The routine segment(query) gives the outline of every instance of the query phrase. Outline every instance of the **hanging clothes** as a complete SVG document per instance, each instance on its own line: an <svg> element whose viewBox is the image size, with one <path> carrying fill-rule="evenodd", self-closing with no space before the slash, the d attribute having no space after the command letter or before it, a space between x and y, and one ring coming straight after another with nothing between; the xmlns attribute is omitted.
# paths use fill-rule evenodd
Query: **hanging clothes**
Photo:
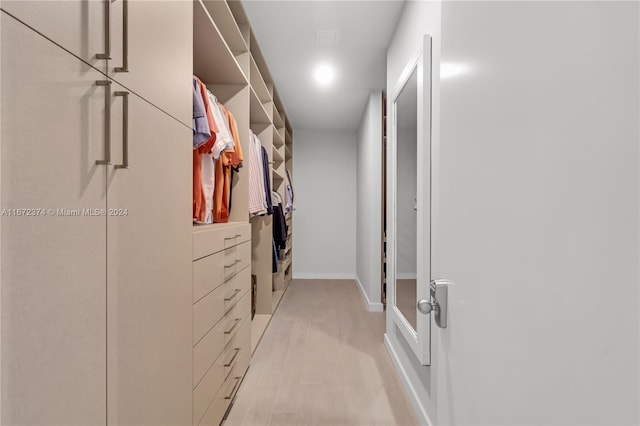
<svg viewBox="0 0 640 426"><path fill-rule="evenodd" d="M295 210L294 199L294 195L293 188L289 171L286 167L285 170L286 173L285 178L285 204L284 202L285 213L290 213Z"/></svg>
<svg viewBox="0 0 640 426"><path fill-rule="evenodd" d="M211 136L209 125L203 100L200 93L198 83L195 77L193 79L193 149L198 148L209 140Z"/></svg>
<svg viewBox="0 0 640 426"><path fill-rule="evenodd" d="M276 192L272 192L273 204L273 225L272 230L274 243L277 249L286 249L286 243L288 232L282 201L280 194Z"/></svg>
<svg viewBox="0 0 640 426"><path fill-rule="evenodd" d="M202 163L202 156L211 152L211 150L216 140L216 133L218 129L214 122L212 113L209 105L207 91L206 87L198 78L194 76L194 80L200 94L204 106L205 114L210 131L210 138L203 144L194 149L193 156L193 202L192 215L195 222L206 223L206 211L207 205L203 182L204 181Z"/></svg>
<svg viewBox="0 0 640 426"><path fill-rule="evenodd" d="M235 149L235 144L233 139L226 119L215 96L209 91L208 94L208 98L214 121L219 130L217 133L217 138L213 148L212 149L212 153L215 159L218 159L224 151Z"/></svg>
<svg viewBox="0 0 640 426"><path fill-rule="evenodd" d="M216 163L215 173L216 185L214 197L213 220L217 223L224 223L228 222L230 214L231 198L231 168L239 169L243 161L243 154L240 141L240 137L236 121L232 114L222 104L218 104L230 133L232 145L228 145L226 150L221 154L220 158Z"/></svg>
<svg viewBox="0 0 640 426"><path fill-rule="evenodd" d="M249 211L251 215L259 215L267 213L265 194L264 167L262 163L262 146L257 136L251 131L250 138L249 181Z"/></svg>
<svg viewBox="0 0 640 426"><path fill-rule="evenodd" d="M261 144L261 151L263 167L263 176L265 188L265 206L267 211L267 215L273 214L273 205L271 195L271 183L269 165L269 160L267 152L265 148Z"/></svg>

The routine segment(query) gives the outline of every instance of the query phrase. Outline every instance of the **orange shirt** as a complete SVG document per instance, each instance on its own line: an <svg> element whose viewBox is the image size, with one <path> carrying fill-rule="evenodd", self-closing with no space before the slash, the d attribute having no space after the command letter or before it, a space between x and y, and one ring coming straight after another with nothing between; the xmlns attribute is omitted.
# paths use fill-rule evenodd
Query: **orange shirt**
<svg viewBox="0 0 640 426"><path fill-rule="evenodd" d="M223 112L228 122L230 132L234 140L235 148L224 152L216 163L215 189L214 193L213 214L214 222L225 223L229 221L229 202L231 191L231 167L237 168L243 160L242 150L236 121L233 116L224 106L220 105Z"/></svg>

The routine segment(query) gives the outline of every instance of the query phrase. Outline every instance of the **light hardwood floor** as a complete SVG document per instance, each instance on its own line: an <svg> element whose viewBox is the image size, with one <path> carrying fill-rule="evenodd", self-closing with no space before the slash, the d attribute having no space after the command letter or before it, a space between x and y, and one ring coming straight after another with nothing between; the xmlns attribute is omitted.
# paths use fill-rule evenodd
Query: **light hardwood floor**
<svg viewBox="0 0 640 426"><path fill-rule="evenodd" d="M385 313L367 312L356 282L349 280L293 280L252 359L250 368L238 393L224 426L255 425L323 425L330 426L353 425L418 425L417 420L384 346Z"/></svg>

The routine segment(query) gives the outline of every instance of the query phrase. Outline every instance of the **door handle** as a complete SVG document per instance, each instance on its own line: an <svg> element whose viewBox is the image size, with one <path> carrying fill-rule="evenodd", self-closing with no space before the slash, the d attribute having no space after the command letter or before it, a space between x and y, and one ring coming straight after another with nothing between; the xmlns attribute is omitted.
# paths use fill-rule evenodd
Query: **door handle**
<svg viewBox="0 0 640 426"><path fill-rule="evenodd" d="M111 83L113 83L109 80L98 80L95 85L105 87L105 114L104 153L104 160L98 160L94 163L97 165L111 165Z"/></svg>
<svg viewBox="0 0 640 426"><path fill-rule="evenodd" d="M122 66L114 68L114 72L129 72L128 65L128 40L129 36L128 25L129 18L128 17L128 0L123 0L123 17L122 15L123 23L123 30L122 37L123 35L122 58Z"/></svg>
<svg viewBox="0 0 640 426"><path fill-rule="evenodd" d="M110 27L111 7L111 0L105 0L105 19L104 23L105 27L105 46L104 53L100 53L96 55L96 59L107 60L111 60L111 31Z"/></svg>
<svg viewBox="0 0 640 426"><path fill-rule="evenodd" d="M447 328L447 315L448 311L447 307L448 299L448 291L449 281L441 279L431 280L430 287L430 297L433 301L433 303L427 299L420 299L417 303L418 311L423 314L430 314L432 311L434 314L436 325L441 328Z"/></svg>
<svg viewBox="0 0 640 426"><path fill-rule="evenodd" d="M129 165L128 150L129 150L128 143L128 132L129 122L128 124L129 110L128 106L129 92L127 91L116 91L113 95L123 97L123 132L122 136L123 152L123 156L122 163L114 166L115 169L128 169Z"/></svg>

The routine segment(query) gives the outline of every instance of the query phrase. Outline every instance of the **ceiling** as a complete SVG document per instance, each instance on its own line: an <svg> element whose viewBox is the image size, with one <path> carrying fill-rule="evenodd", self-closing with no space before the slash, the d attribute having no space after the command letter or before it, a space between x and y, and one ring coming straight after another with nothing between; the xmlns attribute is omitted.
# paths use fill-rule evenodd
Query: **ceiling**
<svg viewBox="0 0 640 426"><path fill-rule="evenodd" d="M386 50L394 31L405 0L380 1L376 0L340 1L315 0L299 1L245 0L243 4L282 101L295 129L357 129L370 93L374 90L384 89L386 82ZM328 63L334 66L337 74L334 83L328 87L320 87L313 79L314 67L321 63ZM316 31L337 31L338 43L326 45L316 43Z"/></svg>

